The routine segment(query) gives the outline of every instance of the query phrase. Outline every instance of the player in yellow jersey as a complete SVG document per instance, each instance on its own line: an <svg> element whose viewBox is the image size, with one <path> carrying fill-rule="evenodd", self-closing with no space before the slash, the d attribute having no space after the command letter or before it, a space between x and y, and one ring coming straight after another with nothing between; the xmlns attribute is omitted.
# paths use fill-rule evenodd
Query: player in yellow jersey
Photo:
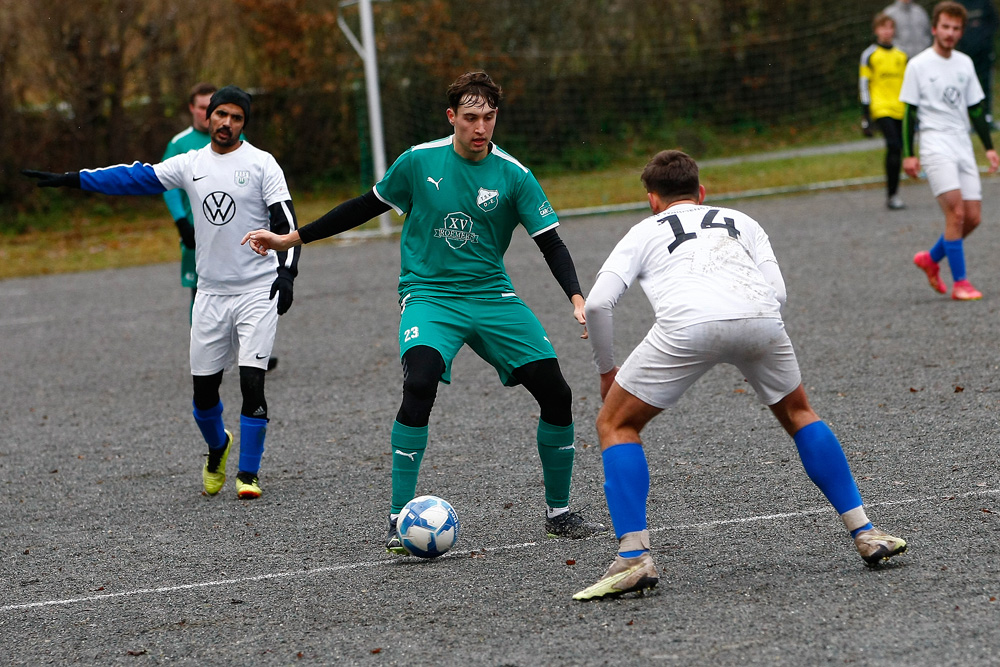
<svg viewBox="0 0 1000 667"><path fill-rule="evenodd" d="M898 193L902 156L902 127L905 105L899 101L899 94L907 61L906 53L892 45L895 34L895 20L884 12L879 12L872 21L876 42L865 49L860 59L859 90L863 113L862 129L866 136L873 136L872 125L876 125L883 135L886 143L885 167L887 179L887 208L894 210L903 209L904 205Z"/></svg>

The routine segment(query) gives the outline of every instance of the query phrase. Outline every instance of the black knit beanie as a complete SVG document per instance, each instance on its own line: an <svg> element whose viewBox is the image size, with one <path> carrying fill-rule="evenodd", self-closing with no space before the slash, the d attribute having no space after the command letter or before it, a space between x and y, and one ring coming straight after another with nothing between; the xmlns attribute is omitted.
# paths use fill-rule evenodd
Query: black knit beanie
<svg viewBox="0 0 1000 667"><path fill-rule="evenodd" d="M250 115L251 95L236 86L228 85L215 92L212 96L206 112L206 119L210 118L215 108L222 104L232 103L240 107L244 113L244 125L249 123Z"/></svg>

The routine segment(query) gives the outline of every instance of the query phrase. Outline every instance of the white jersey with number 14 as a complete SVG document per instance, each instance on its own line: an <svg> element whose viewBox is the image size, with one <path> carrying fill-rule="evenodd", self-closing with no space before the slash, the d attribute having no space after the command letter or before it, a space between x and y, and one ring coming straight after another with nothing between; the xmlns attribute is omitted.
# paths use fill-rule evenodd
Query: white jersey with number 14
<svg viewBox="0 0 1000 667"><path fill-rule="evenodd" d="M776 262L768 237L756 220L737 210L702 205L680 204L647 218L633 227L617 245L600 270L616 274L628 287L637 279L653 307L658 325L666 331L708 321L751 318L780 318L780 305L775 292L758 267L766 262Z"/></svg>

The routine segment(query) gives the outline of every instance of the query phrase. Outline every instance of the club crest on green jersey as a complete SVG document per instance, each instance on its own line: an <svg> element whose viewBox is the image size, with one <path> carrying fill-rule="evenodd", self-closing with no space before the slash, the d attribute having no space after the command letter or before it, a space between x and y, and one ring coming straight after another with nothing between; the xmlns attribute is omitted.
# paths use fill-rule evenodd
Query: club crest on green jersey
<svg viewBox="0 0 1000 667"><path fill-rule="evenodd" d="M244 187L249 184L250 178L250 174L249 170L235 170L234 180L236 185L240 187Z"/></svg>
<svg viewBox="0 0 1000 667"><path fill-rule="evenodd" d="M477 204L484 212L488 212L496 208L499 202L499 192L496 190L489 190L484 188L480 188L477 197Z"/></svg>
<svg viewBox="0 0 1000 667"><path fill-rule="evenodd" d="M459 249L468 243L478 243L479 235L472 232L474 222L470 216L462 212L454 212L445 216L442 227L436 228L433 234L435 238L444 238L450 247L455 250Z"/></svg>

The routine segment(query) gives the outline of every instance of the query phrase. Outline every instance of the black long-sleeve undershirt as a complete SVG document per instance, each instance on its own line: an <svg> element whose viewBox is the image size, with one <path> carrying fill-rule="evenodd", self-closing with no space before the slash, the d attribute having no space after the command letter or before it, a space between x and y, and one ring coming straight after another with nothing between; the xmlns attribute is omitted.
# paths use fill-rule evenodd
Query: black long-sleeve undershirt
<svg viewBox="0 0 1000 667"><path fill-rule="evenodd" d="M582 294L574 263L567 248L555 229L551 229L533 238L541 251L553 275L570 300L576 294Z"/></svg>
<svg viewBox="0 0 1000 667"><path fill-rule="evenodd" d="M282 202L278 202L268 207L270 230L277 234L286 234L295 229L297 220L291 199ZM293 280L297 275L297 268L300 252L297 248L292 248L286 251L277 251L278 264L277 273Z"/></svg>
<svg viewBox="0 0 1000 667"><path fill-rule="evenodd" d="M372 190L364 194L344 202L314 221L300 228L299 233L300 238L304 244L330 237L359 226L383 213L392 210L390 206L378 198Z"/></svg>

